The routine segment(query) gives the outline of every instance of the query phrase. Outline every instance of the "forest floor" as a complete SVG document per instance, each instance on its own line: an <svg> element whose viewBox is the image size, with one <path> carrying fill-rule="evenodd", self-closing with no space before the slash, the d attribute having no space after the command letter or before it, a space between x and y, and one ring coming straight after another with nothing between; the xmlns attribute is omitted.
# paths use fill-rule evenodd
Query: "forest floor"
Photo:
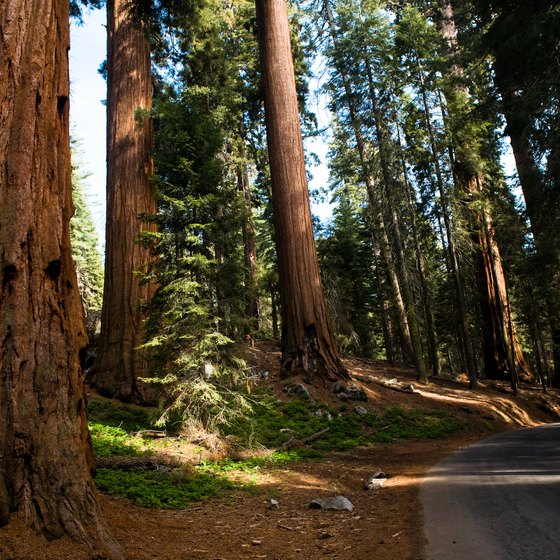
<svg viewBox="0 0 560 560"><path fill-rule="evenodd" d="M363 387L368 396L368 403L358 403L372 412L392 407L451 410L464 422L465 428L457 435L445 439L411 440L394 443L375 443L370 446L329 454L324 458L263 467L250 475L253 489L235 491L227 496L193 504L182 510L146 509L121 498L100 494L100 503L110 529L130 560L231 560L254 559L281 560L342 559L422 560L425 542L422 513L418 497L419 485L426 471L442 457L496 431L560 421L560 397L556 389L545 394L535 386L523 385L518 395L513 397L506 383L482 382L477 392L469 391L466 377L432 379L428 386L417 386L410 368L348 358L345 362L353 377L352 383ZM9 526L0 529L0 560L93 560L92 552L65 539L48 542L32 534L16 518ZM277 375L279 355L276 345L264 342L246 350L246 360L258 370L270 373L263 383L271 386L279 398L288 398ZM353 512L309 509L310 500L344 494L354 505ZM380 490L364 490L364 482L377 471L382 471L390 477ZM336 403L338 398L327 389L310 387L311 396L316 402ZM414 393L402 391L409 384L414 384ZM271 498L278 502L278 508L271 509Z"/></svg>

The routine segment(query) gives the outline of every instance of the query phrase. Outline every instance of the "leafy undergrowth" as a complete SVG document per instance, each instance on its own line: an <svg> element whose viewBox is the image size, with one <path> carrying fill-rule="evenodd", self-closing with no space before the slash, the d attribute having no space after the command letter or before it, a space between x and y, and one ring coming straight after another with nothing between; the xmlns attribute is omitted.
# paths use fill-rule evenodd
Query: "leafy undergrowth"
<svg viewBox="0 0 560 560"><path fill-rule="evenodd" d="M119 495L132 500L139 505L146 507L179 509L184 508L191 502L204 500L225 494L244 487L241 483L234 482L225 477L203 472L194 472L189 476L184 476L174 471L166 471L138 469L127 471L119 469L101 468L97 470L96 483L99 489L110 494Z"/></svg>
<svg viewBox="0 0 560 560"><path fill-rule="evenodd" d="M253 414L237 420L223 431L241 438L246 446L262 445L268 448L280 447L292 438L303 439L328 427L328 431L320 439L310 444L309 449L324 452L345 450L374 443L388 443L409 439L426 439L446 437L456 434L466 425L451 412L436 410L391 407L378 414L369 413L359 416L345 404L337 410L302 400L287 402L274 401L271 396L265 394L253 407Z"/></svg>
<svg viewBox="0 0 560 560"><path fill-rule="evenodd" d="M158 416L157 410L124 404L111 400L93 400L88 403L88 416L90 420L102 425L119 428L127 432L131 432L146 429L153 428Z"/></svg>
<svg viewBox="0 0 560 560"><path fill-rule="evenodd" d="M142 467L129 469L111 468L98 468L95 479L97 487L104 492L125 497L144 507L161 508L184 508L191 502L203 500L228 493L247 486L219 474L219 469L212 470L205 466L189 468L171 468L164 465L155 470ZM133 457L152 456L157 454L157 445L151 440L134 436L121 427L115 425L134 427L134 430L149 429L152 425L151 415L144 411L120 404L93 402L94 406L88 409L90 420L89 426L96 458L107 457Z"/></svg>
<svg viewBox="0 0 560 560"><path fill-rule="evenodd" d="M258 447L265 452L243 460L201 461L195 466L188 464L183 468L171 468L163 464L159 469L147 468L97 468L96 484L104 492L125 497L145 507L169 508L184 508L191 502L231 494L234 490L254 488L255 484L247 481L263 467L277 466L298 460L323 457L328 452L342 451L375 443L387 443L404 440L449 437L462 430L466 425L453 414L447 411L391 407L378 414L368 413L360 416L347 404L336 409L302 400L286 402L275 400L269 391L264 390L251 396L254 400L253 412L223 427L223 435L236 442L239 451ZM166 438L156 442L135 436L133 432L153 427L155 417L150 411L107 401L93 401L88 408L95 457L128 457L157 456L171 441L175 446L178 439ZM321 437L305 446L289 450L277 449L290 440L300 440L326 429Z"/></svg>
<svg viewBox="0 0 560 560"><path fill-rule="evenodd" d="M151 442L140 438L132 437L128 432L121 428L90 421L89 427L92 438L94 453L95 457L102 457L117 456L121 457L128 456L137 456L150 454Z"/></svg>

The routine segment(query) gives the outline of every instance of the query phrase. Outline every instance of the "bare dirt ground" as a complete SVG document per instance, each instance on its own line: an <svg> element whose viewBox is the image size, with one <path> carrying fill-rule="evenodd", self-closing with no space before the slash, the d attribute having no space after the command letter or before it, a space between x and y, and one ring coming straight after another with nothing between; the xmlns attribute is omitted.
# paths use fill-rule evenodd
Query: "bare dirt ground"
<svg viewBox="0 0 560 560"><path fill-rule="evenodd" d="M101 495L100 502L110 529L130 560L239 560L244 559L295 560L336 559L343 560L419 560L423 558L424 542L422 513L418 498L419 484L426 470L445 455L497 430L559 421L560 401L558 391L550 391L544 396L536 386L524 386L517 397L512 396L506 384L484 382L477 392L468 391L466 379L440 378L425 387L415 386L415 393L408 393L384 386L387 380L396 378L400 388L414 382L412 371L404 367L389 367L383 363L347 359L346 363L354 378L353 383L363 386L370 400L365 405L370 412L392 406L454 409L470 426L461 436L443 440L408 441L396 444L380 444L332 455L322 461L304 461L277 468L262 469L255 481L255 491L239 492L233 497L193 505L184 510L157 510L141 508L125 500ZM93 560L92 552L66 539L48 542L33 534L16 519L8 526L0 529L0 560ZM246 359L258 369L270 372L268 381L285 398L274 372L278 369L278 352L272 344L263 343L246 351ZM352 512L308 509L312 498L345 495L355 505ZM366 491L362 485L375 471L385 471L390 477L384 487L377 491ZM319 402L337 402L328 389L311 388L312 397ZM279 509L270 509L271 497L279 502Z"/></svg>

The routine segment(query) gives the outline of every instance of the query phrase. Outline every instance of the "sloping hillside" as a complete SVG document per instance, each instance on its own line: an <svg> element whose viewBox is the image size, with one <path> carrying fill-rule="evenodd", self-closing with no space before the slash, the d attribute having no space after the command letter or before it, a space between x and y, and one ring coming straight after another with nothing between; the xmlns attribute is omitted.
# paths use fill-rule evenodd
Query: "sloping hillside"
<svg viewBox="0 0 560 560"><path fill-rule="evenodd" d="M260 558L285 560L331 558L354 560L378 559L422 559L423 542L422 515L417 496L418 485L425 471L445 454L498 430L558 421L560 408L556 390L545 394L536 386L523 386L518 396L511 395L506 384L482 382L479 391L469 391L466 379L446 377L434 380L427 386L418 386L409 368L347 358L346 363L353 376L352 385L364 391L368 400L343 400L328 387L307 387L311 400L304 400L311 414L329 410L338 417L360 421L356 406L368 411L359 431L374 442L368 445L339 451L327 451L334 438L326 432L308 440L301 434L286 432L287 448L308 450L323 440L324 456L305 460L253 463L250 469L241 462L216 474L241 483L207 501L191 503L183 509L147 509L120 497L104 495L100 501L111 529L131 560L241 559ZM7 528L0 529L0 556L3 560L92 559L92 553L64 539L48 543L26 532L16 521ZM302 400L294 389L300 380L285 381L278 378L279 352L273 343L263 342L244 350L246 360L253 367L254 376L247 381L252 394L266 391L276 402L293 403ZM189 442L179 436L158 444L155 457L161 457L161 465L223 457L225 448L210 442ZM453 422L452 437L437 438L438 432L421 431L430 426L415 426L427 439L409 439L405 427L395 435L389 423L390 414L400 414L408 423ZM308 508L312 499L343 495L353 503L353 511L328 511ZM364 481L379 470L389 475L385 485L376 491L364 490ZM234 452L237 458L263 455L263 448L244 451L237 448ZM91 395L92 400L104 402L99 396Z"/></svg>

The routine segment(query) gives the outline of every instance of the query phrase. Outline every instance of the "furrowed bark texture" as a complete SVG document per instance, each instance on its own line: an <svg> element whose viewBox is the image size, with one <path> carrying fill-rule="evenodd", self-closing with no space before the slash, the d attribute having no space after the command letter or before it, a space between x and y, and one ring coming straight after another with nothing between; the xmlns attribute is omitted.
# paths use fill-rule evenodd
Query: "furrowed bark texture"
<svg viewBox="0 0 560 560"><path fill-rule="evenodd" d="M152 138L152 125L149 113L152 105L152 91L150 67L150 50L147 33L136 19L129 0L110 0L107 5L108 25L108 87L107 110L108 123L107 140L107 215L105 277L100 346L93 383L101 393L125 401L144 403L151 400L149 392L138 378L146 374L146 366L141 350L143 317L142 304L153 296L153 285L142 283L137 272L145 270L150 260L149 251L138 243L140 231L155 231L155 225L144 222L142 216L155 214L156 210L152 180L153 167L151 158Z"/></svg>
<svg viewBox="0 0 560 560"><path fill-rule="evenodd" d="M268 147L270 164L282 307L282 375L287 376L301 373L305 381L311 383L317 377L325 382L350 378L339 358L328 319L320 278L312 227L294 75L287 10L284 0L256 0L257 16L265 105Z"/></svg>
<svg viewBox="0 0 560 560"><path fill-rule="evenodd" d="M68 73L69 21L68 0L11 0L0 5L0 255L0 524L8 524L11 514L18 514L33 528L51 539L66 535L89 544L95 549L112 558L124 557L109 536L96 501L96 492L91 476L93 460L85 413L86 404L79 354L86 343L84 319L70 247L69 222L72 212L69 136L69 78Z"/></svg>
<svg viewBox="0 0 560 560"><path fill-rule="evenodd" d="M448 55L450 59L450 72L455 81L447 94L448 104L457 114L450 114L455 151L454 172L459 187L472 203L479 204L482 210L469 209L469 216L474 255L475 270L478 287L482 324L482 340L485 374L488 379L507 379L513 374L512 360L518 375L531 379L530 370L524 358L515 327L512 328L513 336L508 335L508 310L503 267L498 246L495 237L491 213L483 189L483 177L472 163L475 147L466 140L458 140L462 135L460 114L465 115L468 110L469 98L467 90L461 83L463 69L457 61L458 44L452 4L447 0L440 0L440 18L438 22L440 31L448 46Z"/></svg>

